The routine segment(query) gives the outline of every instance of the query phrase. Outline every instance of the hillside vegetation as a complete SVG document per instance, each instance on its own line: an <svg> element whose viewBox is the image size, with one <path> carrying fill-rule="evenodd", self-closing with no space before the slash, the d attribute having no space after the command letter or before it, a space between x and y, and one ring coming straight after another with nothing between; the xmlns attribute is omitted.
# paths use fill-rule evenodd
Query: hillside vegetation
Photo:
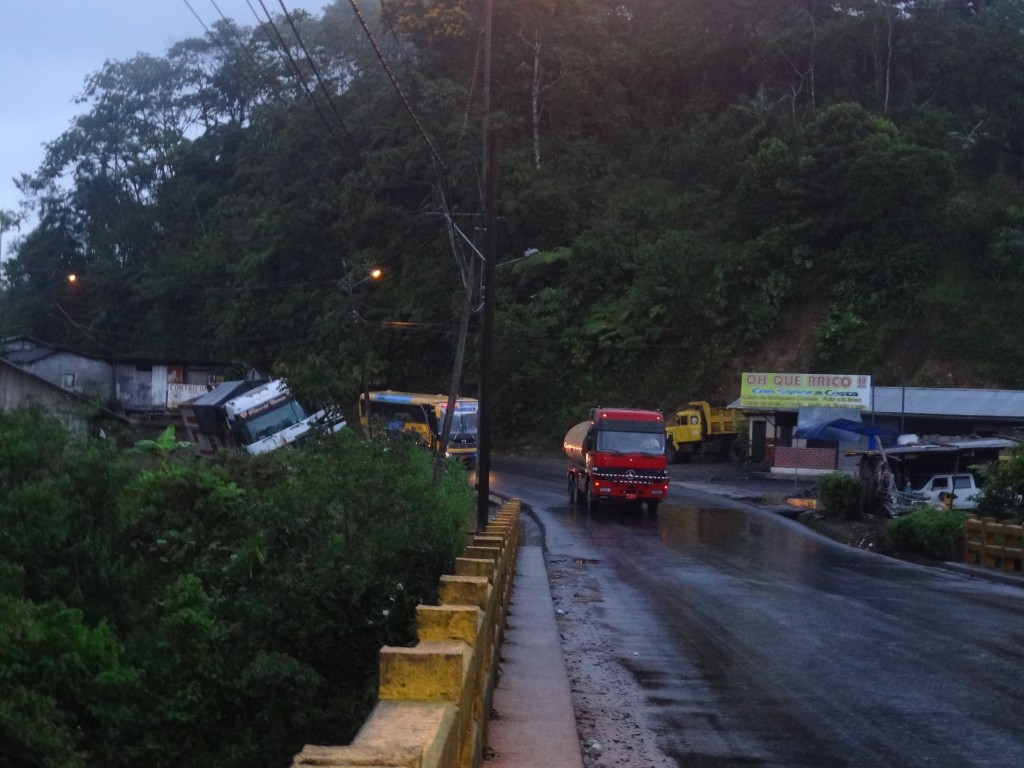
<svg viewBox="0 0 1024 768"><path fill-rule="evenodd" d="M500 153L499 254L495 416L500 433L558 431L596 402L671 407L688 398L733 399L742 370L818 370L873 374L878 384L1024 387L1024 356L1013 322L1024 291L1024 3L1014 0L715 0L525 0L495 4L489 118ZM223 361L282 372L306 393L352 404L364 370L371 386L446 391L466 292L479 279L469 242L482 249L482 4L451 0L387 0L366 17L373 45L346 2L251 29L220 21L208 38L181 41L164 54L110 62L86 81L80 117L49 144L45 163L22 184L39 226L20 234L15 255L6 265L0 328L95 353ZM476 388L475 335L471 332L462 392ZM370 265L385 270L380 281L363 280ZM74 286L61 279L70 270L81 276Z"/></svg>

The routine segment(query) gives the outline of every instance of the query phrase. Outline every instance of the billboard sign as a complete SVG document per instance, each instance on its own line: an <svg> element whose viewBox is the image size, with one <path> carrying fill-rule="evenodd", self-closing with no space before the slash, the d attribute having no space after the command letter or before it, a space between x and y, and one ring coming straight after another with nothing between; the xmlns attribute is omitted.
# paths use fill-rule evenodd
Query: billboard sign
<svg viewBox="0 0 1024 768"><path fill-rule="evenodd" d="M871 410L871 377L864 375L834 374L746 372L742 374L740 408L783 409L797 409L807 407L845 408L864 410Z"/></svg>

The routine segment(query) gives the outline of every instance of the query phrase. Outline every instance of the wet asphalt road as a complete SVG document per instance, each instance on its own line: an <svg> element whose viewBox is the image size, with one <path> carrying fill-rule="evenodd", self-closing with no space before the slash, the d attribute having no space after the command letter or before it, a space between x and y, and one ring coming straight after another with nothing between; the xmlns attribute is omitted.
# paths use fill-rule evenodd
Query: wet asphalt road
<svg viewBox="0 0 1024 768"><path fill-rule="evenodd" d="M491 489L523 499L545 540L549 568L576 581L566 594L588 602L587 612L616 647L610 650L641 691L642 720L656 735L658 748L668 759L688 768L747 766L885 766L1024 767L1024 590L908 563L839 545L768 509L672 485L671 498L654 519L627 509L605 509L592 516L568 505L563 459L495 458Z"/></svg>

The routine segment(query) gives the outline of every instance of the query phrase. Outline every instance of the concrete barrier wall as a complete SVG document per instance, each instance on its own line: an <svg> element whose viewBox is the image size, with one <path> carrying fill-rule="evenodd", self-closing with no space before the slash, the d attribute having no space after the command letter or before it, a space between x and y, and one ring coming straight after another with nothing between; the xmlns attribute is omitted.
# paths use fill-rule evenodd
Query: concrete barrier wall
<svg viewBox="0 0 1024 768"><path fill-rule="evenodd" d="M486 730L512 587L518 541L520 504L517 500L506 503L481 534L474 535L462 556L456 559L455 573L441 577L439 606L417 606L418 645L410 648L384 646L380 652L380 686L378 702L350 746L307 746L293 759L292 768L310 767L347 768L374 766L380 768L477 768L481 763L487 735Z"/></svg>
<svg viewBox="0 0 1024 768"><path fill-rule="evenodd" d="M966 523L965 562L991 568L998 568L1007 572L1024 573L1024 529L1019 525L1003 523L992 518L981 518L968 517Z"/></svg>

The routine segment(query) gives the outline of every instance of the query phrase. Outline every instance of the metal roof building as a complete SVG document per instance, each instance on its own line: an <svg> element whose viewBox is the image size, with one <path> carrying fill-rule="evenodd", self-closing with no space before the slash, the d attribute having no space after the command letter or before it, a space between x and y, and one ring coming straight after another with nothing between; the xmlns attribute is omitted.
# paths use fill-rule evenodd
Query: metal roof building
<svg viewBox="0 0 1024 768"><path fill-rule="evenodd" d="M1024 423L1024 391L1009 390L903 387L875 387L873 393L872 413L876 415L894 415L907 414L937 416L953 418L1008 420Z"/></svg>
<svg viewBox="0 0 1024 768"><path fill-rule="evenodd" d="M927 434L993 434L1017 428L1024 429L1024 391L1013 390L909 387L873 387L872 392L872 409L860 412L863 422L883 425L898 432L906 431ZM795 414L803 409L743 407L738 399L727 407L750 413Z"/></svg>

